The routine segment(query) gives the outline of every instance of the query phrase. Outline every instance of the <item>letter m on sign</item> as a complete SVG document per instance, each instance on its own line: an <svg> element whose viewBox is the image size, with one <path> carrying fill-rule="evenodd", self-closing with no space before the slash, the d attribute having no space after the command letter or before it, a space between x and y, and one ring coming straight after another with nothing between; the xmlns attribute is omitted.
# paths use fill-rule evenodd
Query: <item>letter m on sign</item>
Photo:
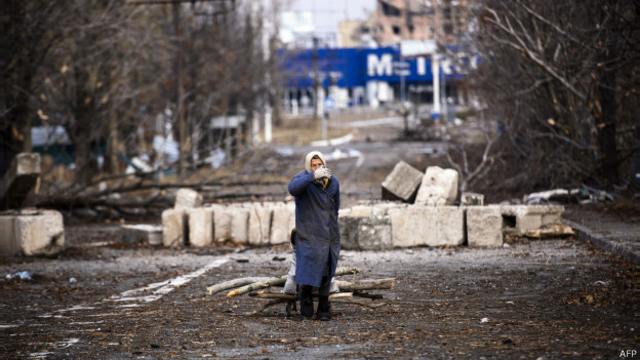
<svg viewBox="0 0 640 360"><path fill-rule="evenodd" d="M392 76L392 54L383 54L379 57L375 54L369 54L367 58L367 70L368 76Z"/></svg>

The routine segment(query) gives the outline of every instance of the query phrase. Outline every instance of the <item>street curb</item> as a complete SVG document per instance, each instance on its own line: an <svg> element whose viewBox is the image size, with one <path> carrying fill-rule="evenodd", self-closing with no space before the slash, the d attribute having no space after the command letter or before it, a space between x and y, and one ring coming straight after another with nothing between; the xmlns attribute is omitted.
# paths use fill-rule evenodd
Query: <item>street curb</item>
<svg viewBox="0 0 640 360"><path fill-rule="evenodd" d="M609 240L604 236L595 234L592 230L576 222L566 219L562 219L566 224L572 227L576 231L578 239L588 241L597 247L618 256L635 264L640 266L640 255L635 253L624 247Z"/></svg>

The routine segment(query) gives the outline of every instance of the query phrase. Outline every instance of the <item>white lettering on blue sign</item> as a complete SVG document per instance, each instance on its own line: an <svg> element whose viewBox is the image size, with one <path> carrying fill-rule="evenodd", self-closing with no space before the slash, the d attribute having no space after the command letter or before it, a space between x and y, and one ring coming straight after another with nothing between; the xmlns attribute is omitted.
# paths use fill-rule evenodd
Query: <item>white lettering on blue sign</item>
<svg viewBox="0 0 640 360"><path fill-rule="evenodd" d="M426 75L426 59L423 57L418 57L417 60L417 74L420 76L422 76Z"/></svg>
<svg viewBox="0 0 640 360"><path fill-rule="evenodd" d="M374 54L369 54L367 58L367 72L369 76L392 76L392 54L383 54L380 58Z"/></svg>

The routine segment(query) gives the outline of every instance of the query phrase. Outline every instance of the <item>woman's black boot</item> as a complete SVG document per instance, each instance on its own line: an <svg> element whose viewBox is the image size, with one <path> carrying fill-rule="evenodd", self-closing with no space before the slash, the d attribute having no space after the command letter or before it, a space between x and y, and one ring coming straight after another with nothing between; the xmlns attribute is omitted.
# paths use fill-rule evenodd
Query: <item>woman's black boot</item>
<svg viewBox="0 0 640 360"><path fill-rule="evenodd" d="M331 307L328 296L320 296L319 298L319 302L317 312L317 319L323 321L329 321L331 318Z"/></svg>
<svg viewBox="0 0 640 360"><path fill-rule="evenodd" d="M300 302L300 312L303 317L310 320L313 316L314 310L312 294L312 286L306 285L301 285Z"/></svg>

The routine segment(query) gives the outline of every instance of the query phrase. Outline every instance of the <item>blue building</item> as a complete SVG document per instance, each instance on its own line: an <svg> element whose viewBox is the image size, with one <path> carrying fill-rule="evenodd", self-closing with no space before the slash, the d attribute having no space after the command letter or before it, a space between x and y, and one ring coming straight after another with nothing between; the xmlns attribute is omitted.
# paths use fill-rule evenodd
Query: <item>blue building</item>
<svg viewBox="0 0 640 360"><path fill-rule="evenodd" d="M337 108L342 108L357 105L367 105L374 107L394 101L409 100L415 103L431 103L433 98L433 78L431 57L427 55L403 58L399 47L383 47L379 48L329 48L307 49L295 51L279 51L284 78L285 96L284 100L286 108L295 113L299 109L303 111L313 106L315 95L314 84L317 78L320 91L319 98L330 97ZM464 77L447 62L443 61L440 66L440 84L444 84L446 93L453 95L456 91L454 84Z"/></svg>

